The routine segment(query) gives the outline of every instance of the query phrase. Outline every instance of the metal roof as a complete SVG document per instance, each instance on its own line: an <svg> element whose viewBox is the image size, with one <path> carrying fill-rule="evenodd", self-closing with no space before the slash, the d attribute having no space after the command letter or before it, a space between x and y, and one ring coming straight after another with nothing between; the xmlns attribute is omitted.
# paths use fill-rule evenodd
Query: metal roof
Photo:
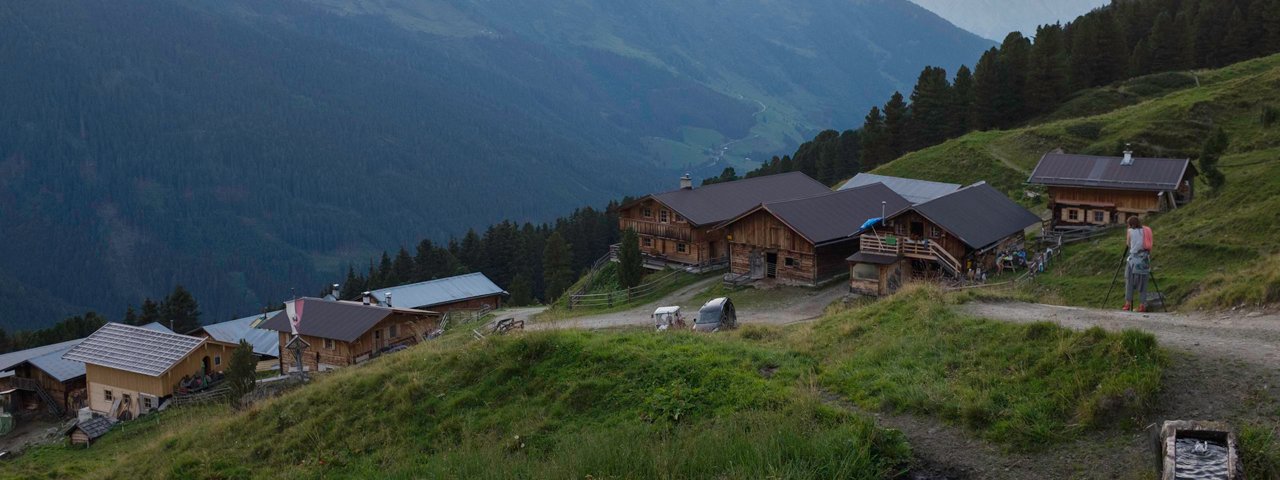
<svg viewBox="0 0 1280 480"><path fill-rule="evenodd" d="M999 191L984 182L980 182L939 198L910 208L952 234L972 248L977 249L985 247L1041 221L1039 217L1011 200Z"/></svg>
<svg viewBox="0 0 1280 480"><path fill-rule="evenodd" d="M170 333L176 333L169 328L158 322L153 322L139 327L159 332Z"/></svg>
<svg viewBox="0 0 1280 480"><path fill-rule="evenodd" d="M76 339L24 350L7 353L0 356L0 371L4 371L9 370L24 362L34 358L55 352L64 352L70 348L80 343L83 339Z"/></svg>
<svg viewBox="0 0 1280 480"><path fill-rule="evenodd" d="M422 310L391 308L346 301L332 301L309 297L298 299L303 302L303 311L300 322L299 334L348 342L354 341L372 328L379 322L394 313L400 313L418 315L438 315L434 312ZM258 328L288 333L292 331L286 314L282 310L262 323ZM393 303L398 301L393 295Z"/></svg>
<svg viewBox="0 0 1280 480"><path fill-rule="evenodd" d="M851 237L860 231L863 224L869 219L898 212L912 204L883 184L875 183L869 185L847 189L807 198L762 204L761 208L769 212L796 232L816 245Z"/></svg>
<svg viewBox="0 0 1280 480"><path fill-rule="evenodd" d="M152 376L160 376L204 342L203 338L151 330L145 328L114 323L109 322L63 355L64 359Z"/></svg>
<svg viewBox="0 0 1280 480"><path fill-rule="evenodd" d="M1122 165L1122 157L1079 155L1052 152L1044 155L1028 179L1028 183L1052 186L1070 186L1129 190L1170 191L1176 190L1187 172L1194 176L1195 170L1188 159L1134 157L1132 165Z"/></svg>
<svg viewBox="0 0 1280 480"><path fill-rule="evenodd" d="M237 344L243 339L252 345L255 355L279 356L279 337L278 332L261 328L255 328L255 324L260 320L264 321L281 311L274 311L203 326L199 331L205 332L213 340L226 343Z"/></svg>
<svg viewBox="0 0 1280 480"><path fill-rule="evenodd" d="M799 171L708 185L689 189L680 189L646 196L641 199L652 198L666 205L694 225L710 225L730 219L762 203L807 197L832 192L828 187Z"/></svg>
<svg viewBox="0 0 1280 480"><path fill-rule="evenodd" d="M69 347L65 349L49 353L32 359L27 361L33 366L43 371L60 382L64 382L85 375L86 371L84 363L79 361L67 360L61 357L73 347Z"/></svg>
<svg viewBox="0 0 1280 480"><path fill-rule="evenodd" d="M387 292L392 294L392 306L403 306L411 308L425 308L482 297L505 294L504 290L499 287L481 272L467 274L377 290L372 292L374 303L384 303Z"/></svg>
<svg viewBox="0 0 1280 480"><path fill-rule="evenodd" d="M655 309L653 313L654 315L663 314L674 313L678 313L682 308L678 306L663 306Z"/></svg>
<svg viewBox="0 0 1280 480"><path fill-rule="evenodd" d="M960 189L961 185L955 184L881 175L866 173L859 173L842 185L839 190L844 190L876 183L883 184L913 204L919 204L950 193Z"/></svg>

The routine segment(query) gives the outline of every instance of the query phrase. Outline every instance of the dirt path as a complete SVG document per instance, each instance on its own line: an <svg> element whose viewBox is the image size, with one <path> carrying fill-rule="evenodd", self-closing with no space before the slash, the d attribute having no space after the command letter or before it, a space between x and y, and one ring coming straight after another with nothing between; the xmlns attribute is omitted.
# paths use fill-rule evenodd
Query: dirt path
<svg viewBox="0 0 1280 480"><path fill-rule="evenodd" d="M652 327L650 315L659 306L676 305L681 306L687 319L693 320L701 303L694 298L722 279L710 278L683 288L661 299L624 311L559 320L531 323L526 328L534 330L571 328L596 329L635 326ZM810 320L819 317L828 305L846 295L848 290L842 283L819 290L806 291L802 294L788 295L776 302L748 303L737 305L738 321L744 324L766 324L781 325Z"/></svg>
<svg viewBox="0 0 1280 480"><path fill-rule="evenodd" d="M1097 326L1113 331L1128 329L1138 329L1154 334L1162 345L1189 353L1225 361L1242 362L1265 368L1280 369L1280 315L1256 312L1207 314L1201 313L1139 313L1024 303L972 303L960 307L963 312L976 316L1011 322L1051 321L1070 328L1081 329Z"/></svg>

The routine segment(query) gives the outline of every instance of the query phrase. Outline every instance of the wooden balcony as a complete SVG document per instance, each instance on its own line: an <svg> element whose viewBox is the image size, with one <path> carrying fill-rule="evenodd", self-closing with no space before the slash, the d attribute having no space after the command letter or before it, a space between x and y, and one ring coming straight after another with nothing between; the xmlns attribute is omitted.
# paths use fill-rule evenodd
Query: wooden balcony
<svg viewBox="0 0 1280 480"><path fill-rule="evenodd" d="M647 235L685 242L690 242L692 239L692 230L690 226L686 224L674 224L634 219L623 218L619 220L621 230L633 229L637 234Z"/></svg>
<svg viewBox="0 0 1280 480"><path fill-rule="evenodd" d="M892 236L880 236L865 234L860 237L860 248L862 252L893 256L899 256L934 261L945 267L954 275L958 275L960 270L960 262L938 244L925 240L916 241L908 238Z"/></svg>

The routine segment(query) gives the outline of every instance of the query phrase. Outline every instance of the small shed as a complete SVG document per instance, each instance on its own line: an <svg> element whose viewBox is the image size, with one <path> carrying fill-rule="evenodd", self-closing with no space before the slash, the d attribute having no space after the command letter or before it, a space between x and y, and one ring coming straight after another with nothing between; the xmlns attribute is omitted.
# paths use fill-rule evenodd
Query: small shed
<svg viewBox="0 0 1280 480"><path fill-rule="evenodd" d="M69 439L72 445L82 445L87 447L99 438L106 434L114 425L112 421L104 417L94 417L88 420L79 421L71 425L64 433Z"/></svg>

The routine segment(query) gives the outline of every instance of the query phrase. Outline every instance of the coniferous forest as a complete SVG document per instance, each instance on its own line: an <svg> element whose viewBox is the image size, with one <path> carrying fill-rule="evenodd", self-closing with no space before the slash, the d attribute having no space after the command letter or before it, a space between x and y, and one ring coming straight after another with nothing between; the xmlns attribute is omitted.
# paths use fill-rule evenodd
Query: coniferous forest
<svg viewBox="0 0 1280 480"><path fill-rule="evenodd" d="M870 108L860 129L843 131L827 130L800 146L793 155L775 157L745 177L800 170L829 185L890 161L907 152L931 146L972 131L1008 128L1020 125L1052 112L1078 91L1144 75L1178 70L1213 68L1280 51L1280 2L1261 0L1132 0L1115 2L1064 25L1041 25L1030 39L1017 31L1009 34L1000 45L983 53L972 69L963 65L951 76L942 68L931 66L923 68L908 98L896 91L883 105ZM738 176L728 171L708 182L732 180Z"/></svg>

